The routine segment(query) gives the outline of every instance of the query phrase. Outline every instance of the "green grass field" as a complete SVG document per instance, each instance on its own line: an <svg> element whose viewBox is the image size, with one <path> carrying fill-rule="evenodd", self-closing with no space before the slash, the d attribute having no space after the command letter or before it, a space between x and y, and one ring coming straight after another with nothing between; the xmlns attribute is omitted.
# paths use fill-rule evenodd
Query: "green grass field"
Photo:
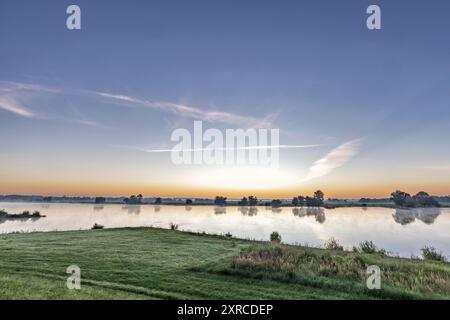
<svg viewBox="0 0 450 320"><path fill-rule="evenodd" d="M445 263L385 257L381 255L345 252L253 242L222 237L151 228L116 229L0 235L0 299L371 299L450 298L450 264ZM368 290L365 285L366 267L375 264L382 269L382 290ZM66 285L66 267L76 264L81 268L82 285L81 290L67 290Z"/></svg>

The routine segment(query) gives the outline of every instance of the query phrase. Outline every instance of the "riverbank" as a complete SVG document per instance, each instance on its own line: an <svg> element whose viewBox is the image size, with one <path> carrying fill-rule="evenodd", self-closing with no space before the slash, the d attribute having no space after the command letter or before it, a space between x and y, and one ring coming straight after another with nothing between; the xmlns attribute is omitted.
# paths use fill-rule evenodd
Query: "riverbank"
<svg viewBox="0 0 450 320"><path fill-rule="evenodd" d="M156 204L152 202L145 202L133 204L126 204L122 202L114 201L109 201L100 203L96 203L91 201L58 201L48 202L24 200L0 200L0 208L2 203L29 203L46 205L57 204L90 204L98 206L107 205L139 206L153 205L162 206L179 206L183 207L210 206L215 206L214 202L194 203L186 204L185 202L175 201L168 201ZM325 201L324 205L318 206L326 209L347 208L381 208L404 209L416 209L431 208L429 207L418 207L410 208L398 206L391 202L363 202L355 201L329 202ZM296 206L288 203L288 200L284 200L285 202L278 206L273 207L276 208L308 208L308 206ZM249 206L243 206L238 203L238 199L234 201L230 201L225 205L217 206L220 207L251 207ZM450 202L440 202L438 208L450 208ZM261 202L256 206L268 207L272 207L271 205ZM315 208L314 206L310 208Z"/></svg>
<svg viewBox="0 0 450 320"><path fill-rule="evenodd" d="M372 254L338 251L243 240L227 237L151 228L122 228L97 230L0 235L0 299L260 299L379 299L450 298L450 263L416 260L387 257L380 254ZM382 273L382 290L367 290L366 285L366 268L370 265L378 265ZM77 264L81 269L82 290L67 290L66 285L66 267Z"/></svg>

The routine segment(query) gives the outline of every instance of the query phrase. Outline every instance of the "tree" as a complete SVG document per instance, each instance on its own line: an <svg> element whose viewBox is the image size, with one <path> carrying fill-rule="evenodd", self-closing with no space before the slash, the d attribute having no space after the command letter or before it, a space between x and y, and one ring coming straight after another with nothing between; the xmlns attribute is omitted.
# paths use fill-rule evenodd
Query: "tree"
<svg viewBox="0 0 450 320"><path fill-rule="evenodd" d="M314 198L307 196L305 198L305 202L306 206L311 207L311 206L315 206L315 202Z"/></svg>
<svg viewBox="0 0 450 320"><path fill-rule="evenodd" d="M282 201L278 199L274 199L273 201L272 199L271 206L274 207L281 207L282 205Z"/></svg>
<svg viewBox="0 0 450 320"><path fill-rule="evenodd" d="M315 204L316 206L320 206L323 205L324 199L324 193L320 190L316 190L318 191L314 192L314 196Z"/></svg>
<svg viewBox="0 0 450 320"><path fill-rule="evenodd" d="M215 206L216 205L222 206L227 204L226 203L227 197L217 196L216 195L214 202Z"/></svg>
<svg viewBox="0 0 450 320"><path fill-rule="evenodd" d="M96 204L105 203L106 199L103 197L97 197L96 196L95 201Z"/></svg>
<svg viewBox="0 0 450 320"><path fill-rule="evenodd" d="M237 203L241 206L246 206L248 205L248 201L246 197L244 197Z"/></svg>
<svg viewBox="0 0 450 320"><path fill-rule="evenodd" d="M249 196L249 206L256 206L258 202L258 200L256 196Z"/></svg>
<svg viewBox="0 0 450 320"><path fill-rule="evenodd" d="M414 194L413 199L416 204L416 205L424 207L438 207L439 205L439 203L431 196L427 193L423 191L419 191L415 196Z"/></svg>
<svg viewBox="0 0 450 320"><path fill-rule="evenodd" d="M162 204L162 198L158 197L155 199L155 204L157 205Z"/></svg>
<svg viewBox="0 0 450 320"><path fill-rule="evenodd" d="M133 205L136 204L141 204L142 200L142 196L140 193L138 196L134 195L132 195L128 198L125 198L123 201L127 204Z"/></svg>
<svg viewBox="0 0 450 320"><path fill-rule="evenodd" d="M298 203L300 206L304 206L305 204L305 199L306 201L305 197L300 195L301 196L296 197L298 198Z"/></svg>
<svg viewBox="0 0 450 320"><path fill-rule="evenodd" d="M292 200L292 205L296 207L300 204L299 203L298 197L294 197Z"/></svg>
<svg viewBox="0 0 450 320"><path fill-rule="evenodd" d="M405 207L408 203L408 207L412 202L412 200L410 194L407 193L399 190L396 191L392 193L391 194L391 200L398 206Z"/></svg>
<svg viewBox="0 0 450 320"><path fill-rule="evenodd" d="M185 204L187 205L191 205L193 203L192 199L186 199Z"/></svg>

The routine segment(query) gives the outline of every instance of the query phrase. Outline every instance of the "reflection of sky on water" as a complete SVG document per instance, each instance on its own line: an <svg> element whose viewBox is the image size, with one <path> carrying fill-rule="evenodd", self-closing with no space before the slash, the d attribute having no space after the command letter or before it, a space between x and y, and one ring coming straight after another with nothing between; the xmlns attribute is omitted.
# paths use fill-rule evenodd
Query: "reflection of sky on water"
<svg viewBox="0 0 450 320"><path fill-rule="evenodd" d="M271 231L278 231L282 236L284 242L307 244L317 246L322 245L329 237L334 237L348 249L364 240L372 240L379 247L403 256L418 255L422 246L431 245L444 252L447 256L450 255L450 209L439 209L435 208L425 209L349 208L328 209L318 208L225 207L215 206L180 206L134 205L126 206L120 205L62 204L54 203L44 206L38 203L1 203L0 207L11 213L17 213L27 210L32 211L37 210L48 217L39 219L4 221L0 224L0 232L68 230L89 229L97 222L107 228L118 227L149 226L168 228L171 222L178 224L180 230L186 230L213 233L230 233L237 237L262 240L267 240Z"/></svg>

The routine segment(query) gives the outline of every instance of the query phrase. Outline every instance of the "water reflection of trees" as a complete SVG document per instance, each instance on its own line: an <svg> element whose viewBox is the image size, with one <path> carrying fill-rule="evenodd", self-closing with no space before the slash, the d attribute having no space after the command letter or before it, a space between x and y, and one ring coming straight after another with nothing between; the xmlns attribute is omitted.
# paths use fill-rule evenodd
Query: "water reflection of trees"
<svg viewBox="0 0 450 320"><path fill-rule="evenodd" d="M94 205L93 208L94 211L100 211L104 209L104 205Z"/></svg>
<svg viewBox="0 0 450 320"><path fill-rule="evenodd" d="M395 209L395 213L393 215L395 222L400 224L405 225L409 224L413 222L417 219L427 224L433 224L436 219L441 213L441 208L414 208L412 209Z"/></svg>
<svg viewBox="0 0 450 320"><path fill-rule="evenodd" d="M241 206L237 209L241 212L242 215L247 216L253 216L257 215L258 210L257 207L251 207Z"/></svg>
<svg viewBox="0 0 450 320"><path fill-rule="evenodd" d="M129 214L140 214L141 210L141 206L139 205L124 205L126 206L122 206L122 210L124 210L128 211Z"/></svg>
<svg viewBox="0 0 450 320"><path fill-rule="evenodd" d="M226 207L224 206L215 206L214 209L214 213L217 215L222 214L226 214Z"/></svg>
<svg viewBox="0 0 450 320"><path fill-rule="evenodd" d="M296 216L301 217L310 216L314 216L316 221L320 223L321 223L325 222L326 218L325 212L324 208L320 207L304 207L300 208L293 208L292 211L295 217Z"/></svg>
<svg viewBox="0 0 450 320"><path fill-rule="evenodd" d="M192 210L192 206L185 206L185 211L189 212L190 211Z"/></svg>

